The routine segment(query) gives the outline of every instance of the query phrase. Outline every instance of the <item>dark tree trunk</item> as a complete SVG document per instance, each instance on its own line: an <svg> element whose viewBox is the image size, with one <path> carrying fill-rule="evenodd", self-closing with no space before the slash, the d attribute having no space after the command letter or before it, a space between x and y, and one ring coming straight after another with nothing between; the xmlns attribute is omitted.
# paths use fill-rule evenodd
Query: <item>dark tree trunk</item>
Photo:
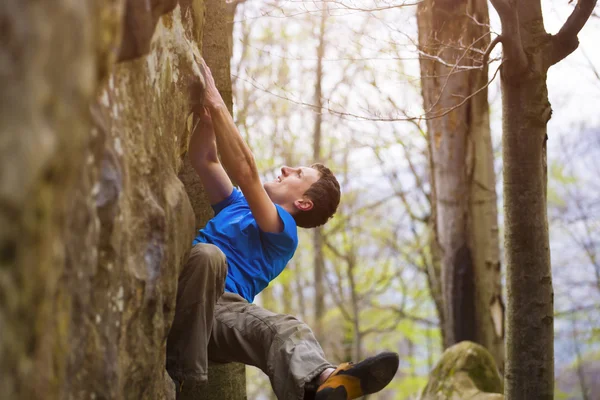
<svg viewBox="0 0 600 400"><path fill-rule="evenodd" d="M503 155L505 234L505 250L507 265L507 334L506 399L552 399L554 394L553 297L547 214L547 163L546 159L547 125L551 115L546 83L548 68L570 54L578 45L577 35L593 11L596 0L581 0L557 35L552 36L545 31L540 1L491 0L500 17L502 25L502 36L496 41L503 44L502 84L503 102Z"/></svg>
<svg viewBox="0 0 600 400"><path fill-rule="evenodd" d="M218 0L206 0L206 28L204 32L202 53L212 72L217 86L229 110L233 115L233 101L230 69L232 24L234 8L229 6L226 2ZM239 400L246 399L245 367L240 364L210 364L209 369L209 387L200 387L195 394L199 400L204 399L208 400L215 399Z"/></svg>
<svg viewBox="0 0 600 400"><path fill-rule="evenodd" d="M327 2L323 2L322 6L319 30L319 43L317 49L317 59L316 80L314 97L315 103L315 117L313 135L313 162L321 162L322 132L322 91L323 69L323 60L325 49L325 31L327 15L326 6ZM323 229L319 227L313 230L314 274L315 300L315 318L313 328L316 336L319 341L323 340L323 317L325 313L325 261L323 251Z"/></svg>

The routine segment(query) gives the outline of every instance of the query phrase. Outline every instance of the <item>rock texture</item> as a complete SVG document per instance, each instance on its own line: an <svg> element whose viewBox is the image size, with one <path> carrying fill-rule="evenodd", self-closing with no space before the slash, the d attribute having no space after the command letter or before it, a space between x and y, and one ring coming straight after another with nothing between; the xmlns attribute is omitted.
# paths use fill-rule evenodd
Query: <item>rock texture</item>
<svg viewBox="0 0 600 400"><path fill-rule="evenodd" d="M174 314L177 275L188 253L195 231L195 219L190 200L180 179L191 128L189 86L203 83L198 65L206 5L200 0L101 0L39 2L31 0L5 0L0 5L3 44L0 48L0 289L0 394L11 399L171 399L173 388L164 370L166 337ZM198 190L193 200L203 223L211 215Z"/></svg>
<svg viewBox="0 0 600 400"><path fill-rule="evenodd" d="M422 400L503 400L503 384L492 356L485 348L473 342L464 341L447 349L436 366L430 374L428 384L424 389L420 398Z"/></svg>

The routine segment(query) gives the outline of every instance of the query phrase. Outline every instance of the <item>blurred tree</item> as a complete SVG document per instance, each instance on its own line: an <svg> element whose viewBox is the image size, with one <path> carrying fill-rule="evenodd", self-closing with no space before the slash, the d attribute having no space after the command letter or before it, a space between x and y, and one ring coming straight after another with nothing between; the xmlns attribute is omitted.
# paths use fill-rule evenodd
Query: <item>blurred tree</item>
<svg viewBox="0 0 600 400"><path fill-rule="evenodd" d="M433 291L442 324L444 348L465 340L477 342L489 350L501 370L504 362L504 307L501 294L496 184L493 162L486 83L488 68L480 62L490 40L488 8L486 0L466 0L458 2L437 2L426 0L419 4L417 13L423 102L426 113L430 158L432 251L441 264L432 275ZM438 306L443 297L443 307Z"/></svg>
<svg viewBox="0 0 600 400"><path fill-rule="evenodd" d="M313 156L312 162L323 163L322 154L322 121L323 117L322 104L323 100L322 85L324 71L323 70L323 59L325 54L326 40L325 40L327 16L328 12L327 7L327 2L323 1L321 4L321 10L318 31L318 43L316 53L317 58L316 61L314 103L315 107L314 118L313 141ZM318 340L323 341L323 318L325 314L325 258L323 252L323 227L318 227L312 230L314 262L314 278L315 298L314 321L313 329Z"/></svg>

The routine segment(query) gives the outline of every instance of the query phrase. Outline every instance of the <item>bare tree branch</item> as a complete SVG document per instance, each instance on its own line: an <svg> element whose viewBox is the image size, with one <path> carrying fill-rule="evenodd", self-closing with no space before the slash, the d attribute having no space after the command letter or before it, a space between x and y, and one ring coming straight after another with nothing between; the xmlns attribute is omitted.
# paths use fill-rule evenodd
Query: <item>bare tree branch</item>
<svg viewBox="0 0 600 400"><path fill-rule="evenodd" d="M591 59L589 57L586 52L582 49L582 53L594 75L599 82L600 80L600 72L593 63Z"/></svg>
<svg viewBox="0 0 600 400"><path fill-rule="evenodd" d="M491 53L497 44L502 42L503 39L501 35L499 35L491 42L484 54L482 61L482 65L484 66L488 63L489 57Z"/></svg>
<svg viewBox="0 0 600 400"><path fill-rule="evenodd" d="M331 114L343 119L358 120L380 122L392 122L401 121L422 120L433 119L442 117L465 104L470 99L488 87L494 80L500 68L504 63L503 62L494 73L491 79L481 87L468 96L467 96L459 103L455 105L426 116L424 115L413 117L408 116L404 117L382 117L362 115L336 110L326 106L322 107L321 110L317 110L313 104L298 100L293 99L288 96L281 95L270 91L260 86L254 81L238 76L239 79L248 83L258 90L283 100L312 109L318 112L325 110Z"/></svg>
<svg viewBox="0 0 600 400"><path fill-rule="evenodd" d="M499 14L502 26L503 62L504 66L503 73L508 76L517 76L526 70L528 63L526 55L524 51L521 39L520 28L518 14L518 8L515 0L490 0L493 6Z"/></svg>
<svg viewBox="0 0 600 400"><path fill-rule="evenodd" d="M576 6L571 14L558 33L552 37L552 42L549 63L548 67L557 63L576 50L579 45L578 34L588 20L594 10L597 0L579 0Z"/></svg>
<svg viewBox="0 0 600 400"><path fill-rule="evenodd" d="M514 1L508 0L490 0L493 6L496 10L502 20L503 19L510 18L510 14L512 13L512 8L515 6Z"/></svg>
<svg viewBox="0 0 600 400"><path fill-rule="evenodd" d="M396 314L401 318L410 320L414 322L417 322L429 327L436 327L439 325L434 321L430 320L426 318L416 316L408 314L402 309L392 306L378 306L372 305L376 309L383 310L392 312Z"/></svg>

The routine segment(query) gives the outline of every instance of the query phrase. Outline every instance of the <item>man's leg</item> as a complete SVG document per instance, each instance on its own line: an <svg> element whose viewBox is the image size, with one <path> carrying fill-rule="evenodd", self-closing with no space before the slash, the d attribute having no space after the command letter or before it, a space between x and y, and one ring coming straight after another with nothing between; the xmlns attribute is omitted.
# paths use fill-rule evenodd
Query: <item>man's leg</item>
<svg viewBox="0 0 600 400"><path fill-rule="evenodd" d="M207 347L212 329L215 304L224 291L224 285L227 272L226 256L216 246L209 244L197 244L192 249L189 257L178 280L178 286L175 316L167 341L167 370L173 379L182 384L185 380L200 381L207 381Z"/></svg>
<svg viewBox="0 0 600 400"><path fill-rule="evenodd" d="M303 400L304 390L306 384L316 378L326 369L334 366L327 361L319 344L308 326L292 316L276 314L246 301L236 294L226 293L219 300L215 309L215 319L208 349L208 358L217 362L239 362L258 367L269 376L274 391L279 400Z"/></svg>

